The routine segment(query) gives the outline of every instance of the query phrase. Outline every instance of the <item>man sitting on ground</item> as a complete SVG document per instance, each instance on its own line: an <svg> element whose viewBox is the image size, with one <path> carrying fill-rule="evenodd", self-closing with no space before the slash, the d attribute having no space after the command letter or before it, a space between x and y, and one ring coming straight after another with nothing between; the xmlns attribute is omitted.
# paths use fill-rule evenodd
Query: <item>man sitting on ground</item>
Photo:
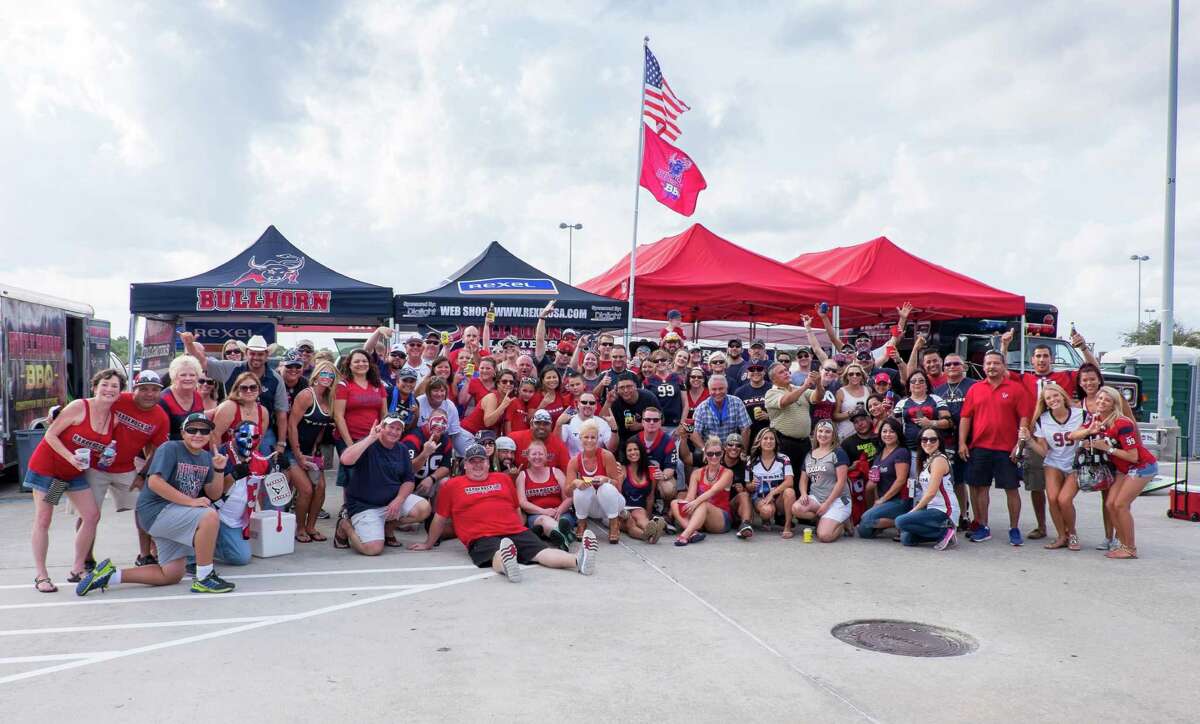
<svg viewBox="0 0 1200 724"><path fill-rule="evenodd" d="M340 457L341 464L351 467L350 481L345 489L345 503L335 531L334 545L339 548L351 547L360 554L372 556L381 554L385 544L390 547L401 546L394 536L396 526L420 523L431 515L431 507L428 501L413 492L415 485L408 447L400 443L405 424L397 417L390 416L374 426L370 434L345 449Z"/></svg>
<svg viewBox="0 0 1200 724"><path fill-rule="evenodd" d="M506 474L489 472L489 463L486 451L481 445L471 445L465 453L465 474L448 480L439 492L436 511L426 542L409 545L410 550L421 551L430 550L441 538L445 526L450 521L474 563L481 568L489 566L513 582L520 581L522 573L520 564L539 564L550 568L575 569L585 575L593 574L598 547L595 535L589 530L584 533L577 555L551 548L523 524L515 484Z"/></svg>

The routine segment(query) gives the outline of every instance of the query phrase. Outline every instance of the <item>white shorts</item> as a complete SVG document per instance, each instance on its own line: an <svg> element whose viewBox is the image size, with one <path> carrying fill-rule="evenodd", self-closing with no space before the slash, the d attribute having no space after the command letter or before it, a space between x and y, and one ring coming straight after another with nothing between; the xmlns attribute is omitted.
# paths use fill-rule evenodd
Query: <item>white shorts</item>
<svg viewBox="0 0 1200 724"><path fill-rule="evenodd" d="M851 505L839 497L831 505L825 514L820 517L823 519L829 519L839 523L843 523L848 520L851 514ZM820 506L824 501L815 496L811 496Z"/></svg>
<svg viewBox="0 0 1200 724"><path fill-rule="evenodd" d="M382 540L385 538L385 527L387 511L386 507L366 509L350 517L350 521L360 540L365 543ZM409 515L416 506L425 501L424 497L414 494L409 494L401 505L401 518Z"/></svg>
<svg viewBox="0 0 1200 724"><path fill-rule="evenodd" d="M132 510L136 505L139 491L131 489L132 483L137 474L135 471L116 473L88 468L85 475L94 497L98 508L101 508L107 492L111 490L117 512Z"/></svg>

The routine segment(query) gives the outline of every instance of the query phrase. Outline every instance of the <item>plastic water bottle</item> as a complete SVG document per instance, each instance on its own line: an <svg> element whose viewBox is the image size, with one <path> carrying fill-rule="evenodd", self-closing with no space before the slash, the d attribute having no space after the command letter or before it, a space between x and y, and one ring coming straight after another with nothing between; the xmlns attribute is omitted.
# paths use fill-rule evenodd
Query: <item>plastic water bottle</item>
<svg viewBox="0 0 1200 724"><path fill-rule="evenodd" d="M117 453L117 445L114 439L108 443L103 450L97 462L97 467L102 470L107 470L115 460Z"/></svg>

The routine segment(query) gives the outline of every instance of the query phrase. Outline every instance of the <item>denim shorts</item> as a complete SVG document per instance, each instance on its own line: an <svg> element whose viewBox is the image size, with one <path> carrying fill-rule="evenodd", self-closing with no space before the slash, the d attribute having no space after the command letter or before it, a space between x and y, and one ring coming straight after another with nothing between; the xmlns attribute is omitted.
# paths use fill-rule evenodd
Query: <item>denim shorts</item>
<svg viewBox="0 0 1200 724"><path fill-rule="evenodd" d="M24 484L38 491L43 493L47 492L55 478L39 474L35 472L31 469L27 469ZM66 489L69 492L75 492L85 490L89 490L90 486L88 482L84 471L80 471L76 477L66 481L68 485Z"/></svg>
<svg viewBox="0 0 1200 724"><path fill-rule="evenodd" d="M1136 469L1130 469L1126 474L1127 477L1145 478L1152 477L1158 474L1159 471L1157 462L1153 462L1143 467Z"/></svg>

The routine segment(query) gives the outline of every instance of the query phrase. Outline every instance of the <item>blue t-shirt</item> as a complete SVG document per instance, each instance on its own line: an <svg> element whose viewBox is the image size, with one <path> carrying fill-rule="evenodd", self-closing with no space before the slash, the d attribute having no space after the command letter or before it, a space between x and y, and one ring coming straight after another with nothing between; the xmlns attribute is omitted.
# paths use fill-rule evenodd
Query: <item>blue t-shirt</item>
<svg viewBox="0 0 1200 724"><path fill-rule="evenodd" d="M192 454L182 441L172 440L162 444L155 452L146 477L159 475L170 485L190 498L201 497L204 485L212 481L213 477L211 453L206 449ZM155 493L147 482L140 491L136 507L136 516L143 530L149 530L159 514L170 502Z"/></svg>
<svg viewBox="0 0 1200 724"><path fill-rule="evenodd" d="M894 484L897 476L896 463L903 463L911 465L911 453L905 446L901 445L885 456L882 452L877 460L873 461L870 473L870 479L876 483L876 498L882 497ZM899 500L906 499L908 495L907 485L894 498Z"/></svg>
<svg viewBox="0 0 1200 724"><path fill-rule="evenodd" d="M368 509L384 507L394 500L403 484L414 480L408 447L399 441L390 448L385 447L378 439L362 453L358 460L350 469L350 478L345 490L346 507L351 516Z"/></svg>

